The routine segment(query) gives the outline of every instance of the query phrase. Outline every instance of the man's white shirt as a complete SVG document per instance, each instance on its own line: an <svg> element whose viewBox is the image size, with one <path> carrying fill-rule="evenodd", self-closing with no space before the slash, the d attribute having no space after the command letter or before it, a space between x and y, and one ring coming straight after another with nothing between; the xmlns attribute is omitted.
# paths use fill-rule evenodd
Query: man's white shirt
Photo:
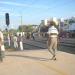
<svg viewBox="0 0 75 75"><path fill-rule="evenodd" d="M51 26L48 30L48 32L47 32L50 36L51 37L57 37L58 34L58 32L57 28L53 26ZM57 35L50 35L51 33L56 34L57 34Z"/></svg>

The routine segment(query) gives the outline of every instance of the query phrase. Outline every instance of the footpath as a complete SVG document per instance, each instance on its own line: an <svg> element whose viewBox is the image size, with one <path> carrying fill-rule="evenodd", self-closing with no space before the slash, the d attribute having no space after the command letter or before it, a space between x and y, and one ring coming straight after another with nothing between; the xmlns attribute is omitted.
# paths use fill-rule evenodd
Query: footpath
<svg viewBox="0 0 75 75"><path fill-rule="evenodd" d="M17 51L6 51L5 53L6 57L5 57L3 62L1 63L0 61L0 75L75 75L75 54L72 54L60 51L57 52L57 59L56 61L52 60L49 59L52 57L50 53L49 53L47 49L42 49L38 50L40 49L36 50L35 48L35 50L31 50ZM32 44L34 43L32 40ZM38 39L41 41L39 38ZM35 44L37 44L36 42Z"/></svg>
<svg viewBox="0 0 75 75"><path fill-rule="evenodd" d="M0 63L0 75L75 75L75 55L73 54L71 54L59 51L57 53L57 59L56 61L50 60L51 56L49 52L48 53L47 49L42 49L44 50L32 50L18 51L6 52L6 56L3 62L4 63Z"/></svg>

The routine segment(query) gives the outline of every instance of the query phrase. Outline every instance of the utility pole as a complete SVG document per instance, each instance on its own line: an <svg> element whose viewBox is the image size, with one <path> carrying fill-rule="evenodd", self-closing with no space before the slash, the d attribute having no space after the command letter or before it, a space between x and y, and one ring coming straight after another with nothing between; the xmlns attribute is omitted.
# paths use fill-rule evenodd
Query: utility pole
<svg viewBox="0 0 75 75"><path fill-rule="evenodd" d="M21 16L21 26L22 24L22 14Z"/></svg>
<svg viewBox="0 0 75 75"><path fill-rule="evenodd" d="M23 41L22 40L20 41L20 49L23 50ZM21 39L24 39L22 37L23 36L23 29L22 29ZM21 26L22 26L22 15L21 15ZM22 28L23 28L23 27Z"/></svg>
<svg viewBox="0 0 75 75"><path fill-rule="evenodd" d="M22 25L22 14L21 16L21 27ZM22 36L23 34L23 26L22 28Z"/></svg>

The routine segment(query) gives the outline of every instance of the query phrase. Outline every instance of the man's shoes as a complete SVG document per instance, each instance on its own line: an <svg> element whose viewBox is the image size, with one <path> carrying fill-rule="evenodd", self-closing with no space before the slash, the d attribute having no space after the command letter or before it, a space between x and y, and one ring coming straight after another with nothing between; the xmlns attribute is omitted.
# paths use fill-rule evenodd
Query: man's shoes
<svg viewBox="0 0 75 75"><path fill-rule="evenodd" d="M52 59L55 60L56 60L56 56L55 58Z"/></svg>
<svg viewBox="0 0 75 75"><path fill-rule="evenodd" d="M55 54L51 59L52 60L56 60Z"/></svg>

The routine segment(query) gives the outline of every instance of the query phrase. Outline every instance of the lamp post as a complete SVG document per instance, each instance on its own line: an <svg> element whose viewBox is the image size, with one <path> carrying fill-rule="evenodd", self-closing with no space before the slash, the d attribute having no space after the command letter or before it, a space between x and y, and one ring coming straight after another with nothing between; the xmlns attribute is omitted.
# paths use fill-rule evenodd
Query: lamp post
<svg viewBox="0 0 75 75"><path fill-rule="evenodd" d="M21 37L23 35L23 31L22 22L22 14L21 16L21 28L22 26L21 33L22 31Z"/></svg>
<svg viewBox="0 0 75 75"><path fill-rule="evenodd" d="M21 40L20 42L20 49L23 50L23 41ZM23 34L23 29L22 31L21 38L22 40L23 38L22 39ZM21 27L22 25L22 15L21 17Z"/></svg>

